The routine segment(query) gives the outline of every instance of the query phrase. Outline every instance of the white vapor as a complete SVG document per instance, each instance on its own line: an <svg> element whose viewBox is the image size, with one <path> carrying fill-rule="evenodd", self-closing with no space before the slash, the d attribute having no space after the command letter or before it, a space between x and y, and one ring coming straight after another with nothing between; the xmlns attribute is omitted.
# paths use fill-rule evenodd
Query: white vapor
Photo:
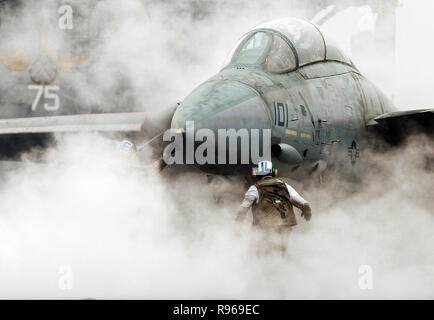
<svg viewBox="0 0 434 320"><path fill-rule="evenodd" d="M287 245L287 254L257 255L255 249L256 236L251 231L247 222L239 226L233 219L243 191L242 182L220 184L220 194L236 193L235 198L225 197L223 205L217 205L213 198L213 185L207 185L203 173L176 174L174 170L161 176L149 169L139 169L136 159L120 155L112 141L96 136L82 135L63 138L58 147L48 152L46 164L23 164L23 168L9 171L1 187L0 208L1 215L0 232L0 297L5 298L394 298L433 298L434 275L433 234L434 223L432 191L433 172L423 169L425 155L433 155L433 149L414 143L396 155L372 156L372 162L377 168L375 174L366 175L361 183L349 186L341 181L331 181L324 186L317 185L301 191L310 200L314 209L313 220L308 223L299 218ZM359 267L369 265L373 271L373 290L361 290ZM63 281L71 281L71 290L62 290ZM61 274L65 266L73 273Z"/></svg>

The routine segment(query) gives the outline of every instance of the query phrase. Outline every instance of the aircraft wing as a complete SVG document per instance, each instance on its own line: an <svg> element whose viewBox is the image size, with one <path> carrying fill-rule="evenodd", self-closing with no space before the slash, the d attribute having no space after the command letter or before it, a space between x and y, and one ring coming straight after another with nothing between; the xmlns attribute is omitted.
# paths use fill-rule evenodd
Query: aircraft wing
<svg viewBox="0 0 434 320"><path fill-rule="evenodd" d="M53 133L83 132L99 132L111 136L119 138L126 135L130 138L141 141L158 151L162 141L162 135L166 129L170 128L171 119L178 104L153 112L104 113L96 114L81 114L57 116L34 117L5 119L0 119L0 158L13 158L22 152L37 146L45 148L50 140Z"/></svg>
<svg viewBox="0 0 434 320"><path fill-rule="evenodd" d="M95 114L85 114L58 116L36 117L5 119L0 119L0 134L13 134L36 133L71 132L100 131L123 132L140 132L145 121L151 114L144 112L134 112L130 113L117 113Z"/></svg>
<svg viewBox="0 0 434 320"><path fill-rule="evenodd" d="M428 135L434 135L434 109L419 109L421 110L402 111L387 113L374 118L375 121L378 125L381 133L388 142L395 144L402 142L408 136L414 133L424 133Z"/></svg>
<svg viewBox="0 0 434 320"><path fill-rule="evenodd" d="M43 133L68 132L91 132L95 131L102 132L131 132L144 133L144 135L152 137L170 127L172 116L178 104L172 106L155 112L137 112L115 113L85 114L81 114L58 116L30 117L24 118L0 119L0 135Z"/></svg>

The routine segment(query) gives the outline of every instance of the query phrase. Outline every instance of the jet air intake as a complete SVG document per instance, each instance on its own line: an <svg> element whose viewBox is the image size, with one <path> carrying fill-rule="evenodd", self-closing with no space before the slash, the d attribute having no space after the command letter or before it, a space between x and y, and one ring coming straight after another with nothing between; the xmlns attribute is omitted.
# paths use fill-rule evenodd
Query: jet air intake
<svg viewBox="0 0 434 320"><path fill-rule="evenodd" d="M295 165L299 164L303 161L303 157L300 154L295 148L290 145L283 143L280 144L272 145L271 150L273 155L280 161L290 165Z"/></svg>

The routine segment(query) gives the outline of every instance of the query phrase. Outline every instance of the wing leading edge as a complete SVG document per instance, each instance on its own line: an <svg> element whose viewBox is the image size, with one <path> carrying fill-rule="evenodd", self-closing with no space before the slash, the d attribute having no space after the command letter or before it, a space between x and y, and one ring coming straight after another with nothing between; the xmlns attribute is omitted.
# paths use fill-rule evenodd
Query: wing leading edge
<svg viewBox="0 0 434 320"><path fill-rule="evenodd" d="M150 113L144 112L132 112L130 113L117 113L95 114L84 114L59 116L37 117L6 119L0 119L0 134L46 133L65 132L87 132L92 131L115 132L140 132L145 121L150 117Z"/></svg>

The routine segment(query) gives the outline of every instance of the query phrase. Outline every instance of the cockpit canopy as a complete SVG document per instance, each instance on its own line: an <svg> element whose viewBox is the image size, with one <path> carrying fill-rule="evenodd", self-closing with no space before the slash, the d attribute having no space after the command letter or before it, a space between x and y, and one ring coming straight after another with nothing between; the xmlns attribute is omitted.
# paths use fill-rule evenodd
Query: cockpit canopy
<svg viewBox="0 0 434 320"><path fill-rule="evenodd" d="M288 72L304 65L320 61L330 60L352 65L351 60L339 49L337 45L313 24L304 20L293 18L286 18L265 23L253 29L241 38L227 59L225 65L235 65L260 66L269 72L278 73Z"/></svg>

